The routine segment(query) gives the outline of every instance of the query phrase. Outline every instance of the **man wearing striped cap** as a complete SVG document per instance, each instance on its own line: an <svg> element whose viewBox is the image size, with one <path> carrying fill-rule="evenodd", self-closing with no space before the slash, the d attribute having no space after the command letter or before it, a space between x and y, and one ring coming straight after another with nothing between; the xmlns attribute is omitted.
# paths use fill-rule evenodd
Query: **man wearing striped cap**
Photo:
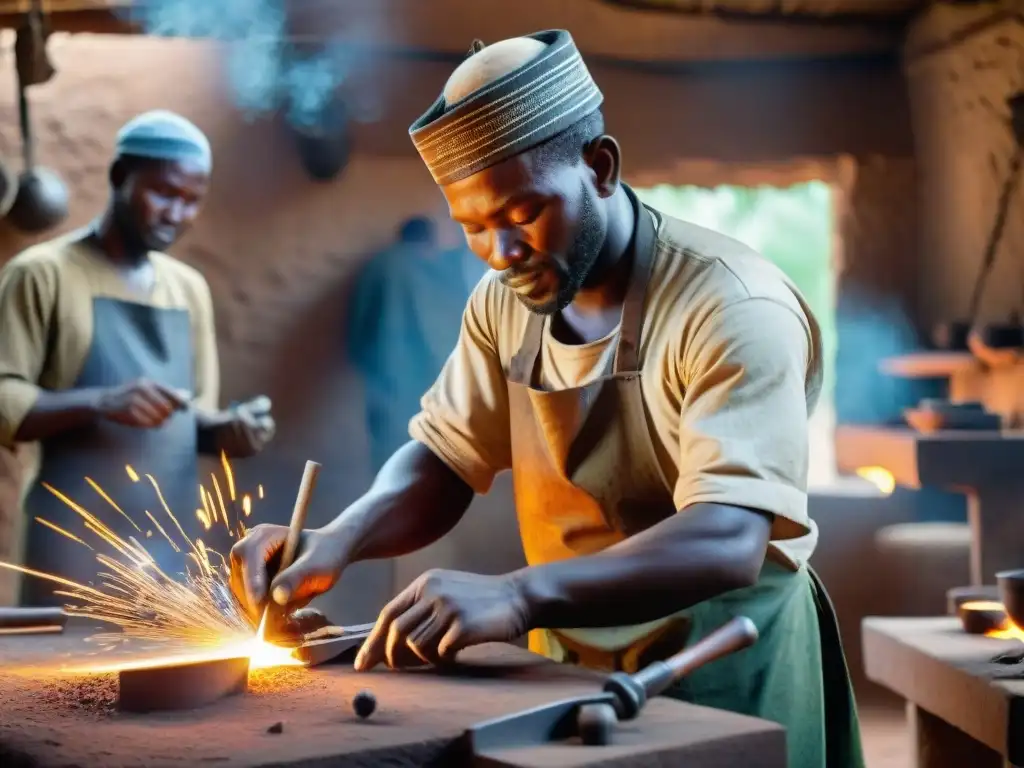
<svg viewBox="0 0 1024 768"><path fill-rule="evenodd" d="M474 49L449 79L439 100L411 127L411 138L475 253L492 268L469 300L458 345L409 426L412 440L388 462L370 491L325 529L308 532L301 557L269 584L276 602L299 606L334 583L346 564L402 554L436 541L457 523L475 493L487 493L496 472L512 470L518 523L528 566L500 577L432 570L386 606L356 662L358 668L447 658L465 646L529 635L531 648L555 659L595 668L633 670L670 655L738 615L749 616L760 629L758 644L696 671L673 691L679 698L775 720L788 728L789 764L795 768L852 768L863 764L854 705L835 620L824 591L807 564L817 536L807 512L808 418L821 383L820 330L797 290L777 268L737 241L645 208L621 178L622 150L604 128L599 91L567 31L549 31ZM232 553L247 581L246 599L256 606L268 594L265 560L282 545L282 528L257 530Z"/></svg>
<svg viewBox="0 0 1024 768"><path fill-rule="evenodd" d="M219 370L211 293L204 276L165 253L197 218L213 167L208 139L194 124L177 114L157 109L134 117L117 134L115 156L109 170L110 197L105 211L91 226L30 247L5 264L0 276L0 445L39 444L42 450L38 476L24 503L26 523L37 517L70 533L81 532L84 521L46 486L88 509L124 539L137 536L167 574L176 574L187 565L160 531L177 531L164 509L164 501L186 530L197 525L199 453L245 456L258 452L274 433L269 401L264 397L234 409L219 409ZM86 583L93 581L100 566L93 551L45 526L32 524L28 527L25 566ZM49 582L28 577L23 580L22 601L29 604L63 602ZM122 515L95 489L99 487L126 514ZM162 497L144 475L158 483ZM130 477L126 464L138 473Z"/></svg>

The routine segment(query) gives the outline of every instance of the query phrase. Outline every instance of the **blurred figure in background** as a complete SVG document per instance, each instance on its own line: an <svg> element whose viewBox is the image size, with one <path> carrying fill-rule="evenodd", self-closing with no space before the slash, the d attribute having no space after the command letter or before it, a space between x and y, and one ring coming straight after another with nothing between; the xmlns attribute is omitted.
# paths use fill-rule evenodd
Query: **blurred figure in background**
<svg viewBox="0 0 1024 768"><path fill-rule="evenodd" d="M138 115L121 129L109 173L110 197L102 216L85 228L33 246L13 258L0 271L0 446L41 445L41 467L23 505L28 522L37 517L68 531L82 531L82 519L45 486L52 487L89 509L122 539L137 535L163 571L171 576L184 568L185 560L146 518L147 510L172 528L164 504L187 526L195 524L193 512L198 505L198 455L245 457L258 453L275 434L269 398L261 397L228 409L219 409L219 367L211 292L202 274L165 253L196 219L207 190L213 162L208 140L195 125L175 113L159 110ZM93 551L38 524L28 527L23 565L86 584L96 578L97 564ZM64 603L52 582L24 579L21 602L32 605ZM121 517L95 488L100 487L126 514ZM143 477L130 477L125 466L130 465Z"/></svg>
<svg viewBox="0 0 1024 768"><path fill-rule="evenodd" d="M396 450L408 441L408 422L420 409L420 399L433 383L456 344L467 299L487 268L465 248L444 249L439 245L436 225L427 217L413 217L400 226L396 242L371 257L357 277L348 307L346 348L351 362L364 379L367 426L371 450L372 469L375 473Z"/></svg>

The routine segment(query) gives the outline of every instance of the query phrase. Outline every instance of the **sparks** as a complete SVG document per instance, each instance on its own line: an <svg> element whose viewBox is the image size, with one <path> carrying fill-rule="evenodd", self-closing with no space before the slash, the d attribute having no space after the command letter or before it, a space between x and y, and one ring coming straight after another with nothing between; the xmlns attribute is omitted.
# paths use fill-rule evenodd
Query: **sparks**
<svg viewBox="0 0 1024 768"><path fill-rule="evenodd" d="M230 591L228 561L200 539L191 540L164 499L156 479L126 465L125 470L134 483L145 477L153 486L162 508L157 514L143 510L150 524L178 553L183 551L195 568L187 568L181 580L169 577L134 535L125 540L98 517L51 486L43 485L78 515L85 530L100 541L91 544L77 534L37 516L36 521L58 534L93 551L98 565L96 584L88 586L51 574L0 561L0 567L57 584L62 588L54 593L68 598L67 614L113 626L116 630L89 638L107 651L126 643L142 641L159 647L159 657L79 668L90 673L246 656L252 669L301 665L288 649L265 642ZM244 535L245 527L240 519L233 531L218 479L212 475L214 495L200 485L201 506L195 514L207 531L219 517L230 535ZM142 535L142 529L98 484L86 479L99 496ZM236 494L234 475L226 458L222 456L230 499ZM246 517L252 512L252 496L244 493L242 505ZM146 530L145 538L152 538L154 530ZM174 523L165 527L160 518ZM261 485L256 495L263 497Z"/></svg>

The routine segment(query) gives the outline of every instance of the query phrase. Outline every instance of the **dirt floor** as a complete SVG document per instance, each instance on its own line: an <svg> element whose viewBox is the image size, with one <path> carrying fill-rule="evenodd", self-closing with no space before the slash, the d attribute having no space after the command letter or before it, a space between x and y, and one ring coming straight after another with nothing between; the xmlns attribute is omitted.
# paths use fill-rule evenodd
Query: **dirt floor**
<svg viewBox="0 0 1024 768"><path fill-rule="evenodd" d="M904 708L897 701L872 703L860 707L861 728L867 768L912 768L911 757L910 740L906 725Z"/></svg>

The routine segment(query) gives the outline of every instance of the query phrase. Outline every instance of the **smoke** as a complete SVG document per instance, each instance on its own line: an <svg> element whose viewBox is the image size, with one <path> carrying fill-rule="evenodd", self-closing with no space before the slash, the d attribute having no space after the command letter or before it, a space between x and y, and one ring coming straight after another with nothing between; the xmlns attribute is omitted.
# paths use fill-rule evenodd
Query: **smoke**
<svg viewBox="0 0 1024 768"><path fill-rule="evenodd" d="M379 19L372 2L354 18L346 19L345 35L348 40L360 40L360 47L328 40L311 45L291 42L302 34L295 34L283 0L145 0L126 11L132 21L151 35L216 40L222 44L225 59L224 74L237 108L249 119L280 110L294 126L311 130L330 118L336 108L333 97L349 81L359 65L368 60L368 43L378 32ZM379 118L380 101L371 89L362 89L355 93L346 93L346 111L353 120L365 123ZM316 19L312 19L308 36L319 32ZM330 19L325 19L323 27L333 32L341 32L331 28Z"/></svg>

